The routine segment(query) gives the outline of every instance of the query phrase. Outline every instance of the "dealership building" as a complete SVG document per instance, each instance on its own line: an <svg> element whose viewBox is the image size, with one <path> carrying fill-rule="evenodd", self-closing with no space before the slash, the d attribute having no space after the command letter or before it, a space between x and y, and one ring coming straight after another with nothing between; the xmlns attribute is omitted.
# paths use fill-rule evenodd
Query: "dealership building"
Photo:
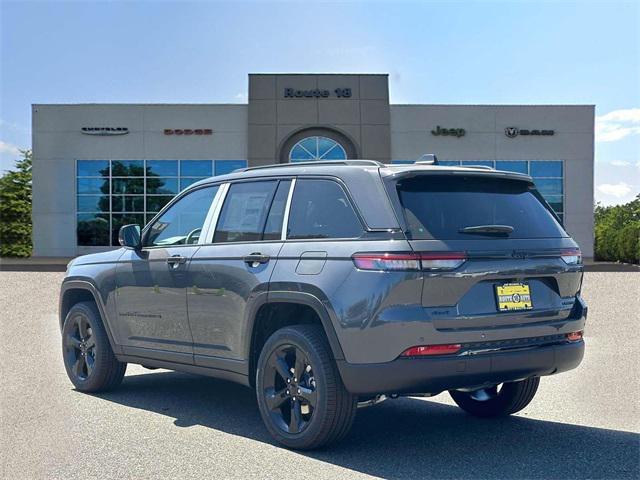
<svg viewBox="0 0 640 480"><path fill-rule="evenodd" d="M117 231L123 223L146 223L180 190L201 178L224 174L243 167L291 162L361 158L388 163L410 163L429 153L435 153L442 165L481 165L529 174L588 258L593 256L594 105L390 105L387 74L250 74L248 80L248 104L38 104L32 106L33 158L33 230L34 256L69 257L117 247Z"/></svg>

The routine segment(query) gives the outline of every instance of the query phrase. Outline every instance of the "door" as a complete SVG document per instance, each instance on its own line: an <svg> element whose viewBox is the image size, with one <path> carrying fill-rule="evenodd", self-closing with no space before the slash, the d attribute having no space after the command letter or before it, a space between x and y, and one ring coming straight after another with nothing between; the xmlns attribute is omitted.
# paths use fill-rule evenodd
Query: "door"
<svg viewBox="0 0 640 480"><path fill-rule="evenodd" d="M125 346L126 353L158 358L185 363L193 363L193 342L187 316L186 288L189 284L188 273L189 262L199 246L200 234L219 186L208 186L187 193L170 206L143 234L143 248L139 250L127 250L119 262L117 273L117 295L118 329Z"/></svg>
<svg viewBox="0 0 640 480"><path fill-rule="evenodd" d="M190 324L193 332L195 361L197 365L228 369L245 374L244 344L246 331L247 303L267 291L268 283L282 245L281 232L291 180L285 179L242 182L231 184L222 204L211 240L196 252L189 267L191 283L187 296Z"/></svg>

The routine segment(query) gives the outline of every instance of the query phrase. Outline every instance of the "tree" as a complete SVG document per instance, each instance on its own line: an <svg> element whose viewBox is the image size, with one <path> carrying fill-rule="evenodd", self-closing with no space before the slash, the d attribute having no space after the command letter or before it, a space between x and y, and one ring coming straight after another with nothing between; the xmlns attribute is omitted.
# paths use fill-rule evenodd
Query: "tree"
<svg viewBox="0 0 640 480"><path fill-rule="evenodd" d="M0 179L0 256L15 257L29 257L32 252L32 223L31 219L32 203L32 150L20 150L23 158L16 161L14 169L6 172Z"/></svg>
<svg viewBox="0 0 640 480"><path fill-rule="evenodd" d="M626 204L606 207L598 204L595 209L595 255L597 260L618 261L636 263L640 262L640 194L636 199Z"/></svg>

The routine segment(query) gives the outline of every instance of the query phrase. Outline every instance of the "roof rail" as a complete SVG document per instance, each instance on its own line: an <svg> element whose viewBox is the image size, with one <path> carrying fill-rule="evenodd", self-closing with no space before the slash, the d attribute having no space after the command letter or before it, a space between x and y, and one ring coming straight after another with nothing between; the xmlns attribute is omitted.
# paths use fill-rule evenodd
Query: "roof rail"
<svg viewBox="0 0 640 480"><path fill-rule="evenodd" d="M469 168L485 170L493 171L496 169L492 167L484 165L461 165L461 167L465 168Z"/></svg>
<svg viewBox="0 0 640 480"><path fill-rule="evenodd" d="M280 168L302 166L325 166L329 165L350 166L369 166L384 167L385 165L380 162L372 160L340 160L336 161L313 161L305 162L285 163L281 163L268 165L249 167L235 170L234 172L238 172L251 171L261 169Z"/></svg>

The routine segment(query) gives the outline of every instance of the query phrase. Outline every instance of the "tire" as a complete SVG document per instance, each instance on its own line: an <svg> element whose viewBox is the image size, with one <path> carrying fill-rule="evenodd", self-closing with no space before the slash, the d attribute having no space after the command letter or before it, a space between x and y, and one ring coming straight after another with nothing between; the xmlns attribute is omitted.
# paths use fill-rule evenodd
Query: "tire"
<svg viewBox="0 0 640 480"><path fill-rule="evenodd" d="M118 361L113 352L99 312L95 304L91 302L80 302L71 308L65 319L62 331L62 344L64 365L70 380L77 390L84 392L96 392L107 391L116 387L120 384L124 376L127 364Z"/></svg>
<svg viewBox="0 0 640 480"><path fill-rule="evenodd" d="M275 440L289 448L301 450L311 450L337 442L346 436L352 426L357 407L357 397L349 393L344 387L322 327L314 325L301 325L279 329L267 340L259 357L256 374L256 392L260 413L268 430Z"/></svg>
<svg viewBox="0 0 640 480"><path fill-rule="evenodd" d="M540 381L539 377L534 377L521 381L508 383L504 383L499 391L497 387L498 386L485 390L489 399L482 401L473 398L473 392L450 391L449 393L458 406L470 414L479 417L494 417L510 415L524 409L533 399L537 391Z"/></svg>

